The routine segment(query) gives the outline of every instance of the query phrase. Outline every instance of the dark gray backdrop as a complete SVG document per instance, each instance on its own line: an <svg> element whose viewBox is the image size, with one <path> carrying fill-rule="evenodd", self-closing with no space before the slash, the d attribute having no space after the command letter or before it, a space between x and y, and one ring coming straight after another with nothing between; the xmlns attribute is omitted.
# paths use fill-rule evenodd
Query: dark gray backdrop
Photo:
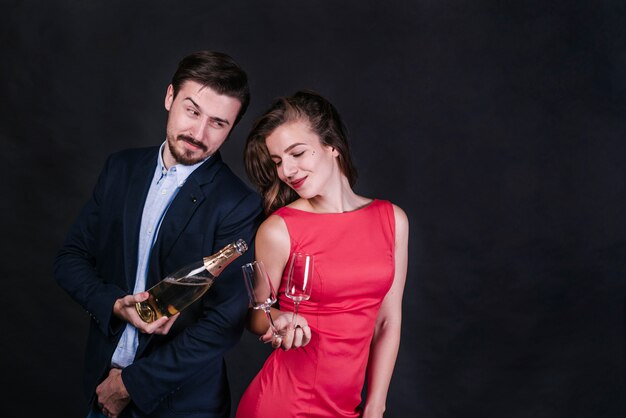
<svg viewBox="0 0 626 418"><path fill-rule="evenodd" d="M83 416L80 380L88 316L58 288L51 275L51 263L69 225L89 195L106 155L122 148L158 144L163 140L166 115L163 105L165 89L180 57L205 48L228 52L249 71L253 97L250 109L224 148L224 157L242 177L242 144L253 118L266 108L272 98L303 88L316 89L336 104L349 127L359 175L358 193L392 200L407 211L411 224L409 273L406 287L401 348L388 399L388 417L624 417L624 303L625 209L626 11L622 1L297 1L152 1L3 0L0 16L0 124L2 183L9 186L1 201L3 305L1 366L3 416ZM248 334L228 359L235 402L262 362L267 349Z"/></svg>

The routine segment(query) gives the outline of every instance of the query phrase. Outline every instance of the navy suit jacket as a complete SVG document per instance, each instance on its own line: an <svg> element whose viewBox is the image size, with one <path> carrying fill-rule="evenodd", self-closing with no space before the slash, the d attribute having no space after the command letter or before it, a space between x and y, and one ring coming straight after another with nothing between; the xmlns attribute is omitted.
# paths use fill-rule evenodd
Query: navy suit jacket
<svg viewBox="0 0 626 418"><path fill-rule="evenodd" d="M137 265L138 237L144 204L157 161L158 147L125 150L109 156L92 195L74 223L55 261L55 279L91 316L85 359L84 388L89 404L93 403L96 387L108 374L110 361L125 324L111 313L115 300L133 292ZM229 265L203 297L183 311L166 336L139 334L139 347L134 362L123 370L122 378L132 400L121 416L179 417L229 417L230 397L223 355L240 339L248 304L240 266L254 257L251 249ZM232 173L217 152L190 175L172 202L165 215L150 255L146 288L150 287L166 276L184 266L214 253L227 244L242 238L252 247L254 233L261 219L261 198Z"/></svg>

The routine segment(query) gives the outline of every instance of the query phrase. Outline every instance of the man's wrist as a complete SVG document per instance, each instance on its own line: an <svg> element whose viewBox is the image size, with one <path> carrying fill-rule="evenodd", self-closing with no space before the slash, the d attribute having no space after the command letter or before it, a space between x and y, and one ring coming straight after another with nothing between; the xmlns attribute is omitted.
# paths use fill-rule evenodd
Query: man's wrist
<svg viewBox="0 0 626 418"><path fill-rule="evenodd" d="M115 378L119 380L116 383L117 390L120 395L125 399L129 399L130 395L127 389L122 376L123 374L123 369Z"/></svg>

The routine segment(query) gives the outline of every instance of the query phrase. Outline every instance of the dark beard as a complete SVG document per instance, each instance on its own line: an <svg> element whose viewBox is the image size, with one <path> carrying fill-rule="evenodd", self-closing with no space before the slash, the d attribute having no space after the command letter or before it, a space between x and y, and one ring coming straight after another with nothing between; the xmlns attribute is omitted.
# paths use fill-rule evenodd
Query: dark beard
<svg viewBox="0 0 626 418"><path fill-rule="evenodd" d="M186 135L180 134L172 141L170 136L168 139L167 144L172 155L177 162L178 163L184 165L193 165L201 161L205 158L204 154L207 150L207 147L202 143L196 141L192 138ZM203 156L199 157L194 157L191 151L186 151L183 153L178 152L175 146L176 141L183 141L188 142L199 147L203 151Z"/></svg>

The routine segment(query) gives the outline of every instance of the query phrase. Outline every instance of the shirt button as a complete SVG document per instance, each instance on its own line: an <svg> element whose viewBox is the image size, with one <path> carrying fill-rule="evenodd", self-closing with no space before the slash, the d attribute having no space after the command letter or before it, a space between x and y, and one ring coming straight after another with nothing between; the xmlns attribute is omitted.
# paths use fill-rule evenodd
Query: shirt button
<svg viewBox="0 0 626 418"><path fill-rule="evenodd" d="M162 189L161 192L162 195L165 195L167 193L167 189Z"/></svg>

